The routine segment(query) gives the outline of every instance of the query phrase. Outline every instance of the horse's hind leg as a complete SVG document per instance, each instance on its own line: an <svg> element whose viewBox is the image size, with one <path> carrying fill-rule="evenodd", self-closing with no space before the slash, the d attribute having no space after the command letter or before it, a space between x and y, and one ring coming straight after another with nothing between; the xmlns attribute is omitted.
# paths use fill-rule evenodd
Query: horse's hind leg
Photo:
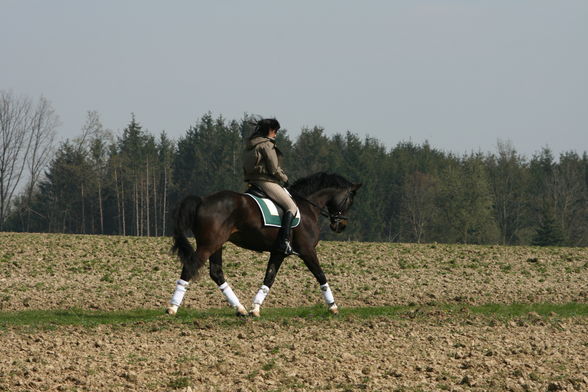
<svg viewBox="0 0 588 392"><path fill-rule="evenodd" d="M260 317L260 308L265 298L268 294L270 289L273 284L278 271L286 255L279 253L272 253L269 260L266 272L264 279L263 284L254 298L253 303L253 307L251 313L252 316L256 317Z"/></svg>
<svg viewBox="0 0 588 392"><path fill-rule="evenodd" d="M178 309L182 302L189 285L190 281L193 277L188 267L184 266L182 270L180 278L176 282L176 288L169 303L169 305L165 312L171 315L175 315ZM204 262L210 253L197 248L196 253L196 257L198 257L201 263L205 263Z"/></svg>
<svg viewBox="0 0 588 392"><path fill-rule="evenodd" d="M182 302L189 285L190 280L194 279L193 273L187 266L183 266L181 274L180 279L176 281L176 288L169 303L169 305L166 311L168 314L172 315L176 314L178 309ZM197 259L197 264L202 265L210 257L211 253L207 248L200 247L195 250L195 256Z"/></svg>
<svg viewBox="0 0 588 392"><path fill-rule="evenodd" d="M217 285L230 306L232 306L236 311L237 315L243 316L247 316L247 311L226 281L224 275L222 268L222 248L211 255L210 260L210 277Z"/></svg>

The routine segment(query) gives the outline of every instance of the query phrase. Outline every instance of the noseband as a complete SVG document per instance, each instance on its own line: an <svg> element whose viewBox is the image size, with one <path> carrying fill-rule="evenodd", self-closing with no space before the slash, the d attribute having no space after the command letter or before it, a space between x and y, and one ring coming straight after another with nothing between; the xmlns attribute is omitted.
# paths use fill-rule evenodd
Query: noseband
<svg viewBox="0 0 588 392"><path fill-rule="evenodd" d="M333 215L327 208L328 212L328 216L332 223L336 224L343 220L348 220L348 217L344 216L343 213L343 209L347 202L350 196L351 191L347 191L345 198L343 199L341 203L339 203L336 210L337 212Z"/></svg>

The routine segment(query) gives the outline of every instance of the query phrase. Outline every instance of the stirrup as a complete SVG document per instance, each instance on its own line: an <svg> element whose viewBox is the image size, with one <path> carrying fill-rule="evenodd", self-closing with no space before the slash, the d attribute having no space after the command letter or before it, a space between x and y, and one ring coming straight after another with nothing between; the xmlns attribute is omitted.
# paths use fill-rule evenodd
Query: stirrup
<svg viewBox="0 0 588 392"><path fill-rule="evenodd" d="M292 255L294 252L290 243L290 241L286 241L285 244L285 248L283 252L284 254L288 256L288 255Z"/></svg>
<svg viewBox="0 0 588 392"><path fill-rule="evenodd" d="M298 255L298 253L294 251L290 243L287 239L284 243L279 245L276 249L276 251L287 256L292 255Z"/></svg>

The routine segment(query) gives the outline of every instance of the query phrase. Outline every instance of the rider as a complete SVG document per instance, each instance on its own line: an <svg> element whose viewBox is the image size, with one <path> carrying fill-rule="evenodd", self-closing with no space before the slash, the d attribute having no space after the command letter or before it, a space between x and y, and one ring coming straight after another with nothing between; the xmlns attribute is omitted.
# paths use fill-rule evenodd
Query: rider
<svg viewBox="0 0 588 392"><path fill-rule="evenodd" d="M289 255L293 253L290 243L291 223L297 211L297 207L289 194L282 186L288 184L288 178L280 166L280 159L283 155L274 143L280 124L275 118L259 120L256 124L255 130L246 142L243 157L244 178L246 182L256 185L260 188L273 200L285 209L282 219L282 224L277 238L276 251Z"/></svg>

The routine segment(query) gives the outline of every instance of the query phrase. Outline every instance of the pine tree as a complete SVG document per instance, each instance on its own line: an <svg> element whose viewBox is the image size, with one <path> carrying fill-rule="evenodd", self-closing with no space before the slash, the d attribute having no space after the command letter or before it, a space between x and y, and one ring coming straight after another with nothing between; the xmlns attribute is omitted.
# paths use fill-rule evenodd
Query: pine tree
<svg viewBox="0 0 588 392"><path fill-rule="evenodd" d="M550 208L544 208L543 210L542 219L538 228L535 235L532 240L532 245L539 246L557 246L562 245L564 240L563 235L561 229L557 224L552 212Z"/></svg>

